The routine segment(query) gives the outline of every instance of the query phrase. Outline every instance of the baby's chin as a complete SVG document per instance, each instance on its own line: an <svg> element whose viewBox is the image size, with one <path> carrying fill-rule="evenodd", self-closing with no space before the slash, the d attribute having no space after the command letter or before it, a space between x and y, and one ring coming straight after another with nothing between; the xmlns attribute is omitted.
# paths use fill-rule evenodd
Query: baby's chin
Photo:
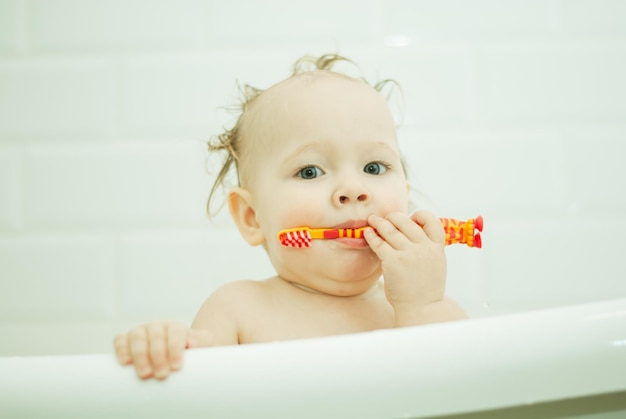
<svg viewBox="0 0 626 419"><path fill-rule="evenodd" d="M364 238L340 238L338 239L312 240L307 247L295 247L280 245L267 249L272 260L289 268L293 266L303 273L323 269L331 268L337 270L355 272L366 266L380 266L380 260L372 250Z"/></svg>

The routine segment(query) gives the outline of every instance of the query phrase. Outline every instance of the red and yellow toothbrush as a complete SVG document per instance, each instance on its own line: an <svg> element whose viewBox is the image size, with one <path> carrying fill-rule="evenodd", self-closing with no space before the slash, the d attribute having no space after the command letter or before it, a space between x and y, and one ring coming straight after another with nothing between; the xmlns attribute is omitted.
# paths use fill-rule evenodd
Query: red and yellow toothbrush
<svg viewBox="0 0 626 419"><path fill-rule="evenodd" d="M309 247L310 243L313 239L361 238L366 227L358 228L349 228L335 229L301 227L279 231L278 238L282 245L297 248ZM441 222L446 234L446 245L458 243L465 244L469 247L482 248L482 242L480 234L483 229L483 219L481 215L477 217L463 221L451 218L440 218Z"/></svg>

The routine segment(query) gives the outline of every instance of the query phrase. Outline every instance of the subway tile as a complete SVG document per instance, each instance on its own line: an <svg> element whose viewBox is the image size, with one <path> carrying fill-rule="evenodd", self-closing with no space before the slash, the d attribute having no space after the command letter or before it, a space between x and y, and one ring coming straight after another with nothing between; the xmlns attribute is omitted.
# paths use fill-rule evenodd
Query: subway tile
<svg viewBox="0 0 626 419"><path fill-rule="evenodd" d="M292 63L299 56L261 50L253 53L175 54L137 55L124 61L123 70L123 86L124 95L122 105L125 130L131 135L144 135L157 136L165 134L193 138L205 139L217 133L219 127L232 122L234 114L224 109L237 103L239 99L237 84L248 84L263 89L287 77Z"/></svg>
<svg viewBox="0 0 626 419"><path fill-rule="evenodd" d="M554 35L554 12L553 1L538 0L524 1L479 0L470 2L459 0L430 1L426 0L393 0L384 2L382 9L384 33L388 36L403 36L408 43L418 43L424 40L441 39L475 40L490 39L506 39L550 37Z"/></svg>
<svg viewBox="0 0 626 419"><path fill-rule="evenodd" d="M389 99L392 112L402 126L435 127L449 127L465 126L471 122L472 112L471 106L473 95L470 76L471 72L471 58L466 48L452 45L424 45L410 48L392 48L363 51L357 48L347 50L348 58L353 58L350 54L354 51L354 59L371 83L386 79L391 79L398 83L400 95L395 91Z"/></svg>
<svg viewBox="0 0 626 419"><path fill-rule="evenodd" d="M626 275L626 267L621 261L626 250L623 238L626 233L626 223L623 218L593 219L570 217L537 222L521 219L517 222L492 223L489 230L490 245L483 248L487 262L488 301L492 310L496 312L524 310L626 297L626 283L622 280Z"/></svg>
<svg viewBox="0 0 626 419"><path fill-rule="evenodd" d="M78 234L76 235L54 234L0 238L0 316L3 320L54 319L105 319L113 315L115 306L113 280L115 274L113 247L108 237L101 235Z"/></svg>
<svg viewBox="0 0 626 419"><path fill-rule="evenodd" d="M24 165L23 214L25 226L31 229L140 229L153 227L170 228L177 226L197 226L206 223L205 206L209 188L209 179L204 166L203 144L192 142L175 144L158 144L141 143L64 147L54 146L32 146L24 152Z"/></svg>
<svg viewBox="0 0 626 419"><path fill-rule="evenodd" d="M372 19L370 7L359 0L319 0L313 4L304 0L272 0L261 2L249 2L244 0L213 2L209 44L218 48L237 47L259 47L296 45L308 47L312 44L327 44L329 48L334 48L338 43L355 42L363 43L372 40Z"/></svg>
<svg viewBox="0 0 626 419"><path fill-rule="evenodd" d="M74 317L69 319L53 321L45 316L38 320L16 320L6 321L0 320L0 329L3 333L0 343L0 356L39 356L85 354L92 353L97 354L112 353L113 349L112 342L115 334L129 329L120 329L116 321L112 320L99 320L78 318Z"/></svg>
<svg viewBox="0 0 626 419"><path fill-rule="evenodd" d="M101 138L110 136L116 121L116 92L115 71L108 59L81 57L48 59L40 58L0 61L0 77L3 81L0 97L0 142L16 142L25 139L34 139L38 141L49 141L53 139L84 138Z"/></svg>
<svg viewBox="0 0 626 419"><path fill-rule="evenodd" d="M12 230L18 227L20 223L20 173L19 154L16 149L0 147L0 231L5 230Z"/></svg>
<svg viewBox="0 0 626 419"><path fill-rule="evenodd" d="M470 317L477 317L485 315L488 311L489 300L486 277L486 264L483 249L472 248L470 249L463 245L453 245L446 247L447 269L446 295L454 299L460 304ZM488 239L486 245L491 245Z"/></svg>
<svg viewBox="0 0 626 419"><path fill-rule="evenodd" d="M202 44L208 17L207 3L200 0L181 0L176 2L164 0L112 0L104 2L96 0L32 0L30 4L30 13L31 41L34 49L38 51L114 51L134 49L185 48L191 47L196 48Z"/></svg>
<svg viewBox="0 0 626 419"><path fill-rule="evenodd" d="M0 53L15 53L18 49L18 30L19 26L18 15L18 0L5 0L0 3Z"/></svg>
<svg viewBox="0 0 626 419"><path fill-rule="evenodd" d="M626 79L621 75L626 74L626 48L622 45L599 44L549 43L517 45L506 44L481 48L477 58L477 88L479 93L477 113L486 123L494 125L505 124L526 125L549 124L620 123L626 115Z"/></svg>
<svg viewBox="0 0 626 419"><path fill-rule="evenodd" d="M626 35L626 3L620 0L560 0L559 7L563 30L565 36L581 39L590 38L619 38L623 39Z"/></svg>
<svg viewBox="0 0 626 419"><path fill-rule="evenodd" d="M486 217L544 217L550 215L561 214L565 211L562 144L559 132L550 130L518 132L426 131L400 129L400 146L407 163L411 184L417 191L417 207L427 203L430 208L447 216L466 217L482 214Z"/></svg>
<svg viewBox="0 0 626 419"><path fill-rule="evenodd" d="M207 228L192 231L128 233L123 235L120 243L119 314L124 318L145 320L171 317L191 321L204 301L216 288L227 282L243 279L263 279L273 275L273 269L263 248L249 246L234 227L219 230Z"/></svg>
<svg viewBox="0 0 626 419"><path fill-rule="evenodd" d="M131 135L143 134L152 135L172 134L188 137L207 138L214 129L216 118L215 111L218 107L217 100L226 100L235 86L234 82L229 86L223 82L228 75L219 68L219 61L204 55L184 55L168 56L160 56L135 57L128 59L124 65L122 108L124 129Z"/></svg>
<svg viewBox="0 0 626 419"><path fill-rule="evenodd" d="M574 214L592 216L606 216L611 215L626 216L626 167L623 160L626 155L626 127L611 127L594 126L565 128L563 136L565 143L565 177L567 181L567 203L569 211Z"/></svg>

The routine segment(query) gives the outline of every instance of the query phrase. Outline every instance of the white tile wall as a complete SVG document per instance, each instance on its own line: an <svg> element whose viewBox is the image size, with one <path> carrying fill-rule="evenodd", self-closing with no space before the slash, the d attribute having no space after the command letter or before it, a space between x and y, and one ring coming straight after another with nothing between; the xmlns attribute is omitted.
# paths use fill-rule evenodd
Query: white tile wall
<svg viewBox="0 0 626 419"><path fill-rule="evenodd" d="M562 304L569 304L620 297L626 295L626 266L620 262L624 253L623 237L626 232L626 223L623 217L603 219L599 217L592 219L565 217L560 219L540 221L519 221L516 225L495 223L489 238L490 244L486 249L487 299L491 309L498 311L516 310Z"/></svg>
<svg viewBox="0 0 626 419"><path fill-rule="evenodd" d="M402 120L405 126L435 127L467 126L471 121L473 112L472 103L473 99L472 84L469 71L472 56L468 47L464 45L448 44L440 45L425 44L421 45L412 45L402 48L381 48L374 51L361 50L356 54L358 62L367 72L368 78L374 80L381 78L393 78L401 84L401 91L404 98L404 114Z"/></svg>
<svg viewBox="0 0 626 419"><path fill-rule="evenodd" d="M193 142L169 143L134 143L112 144L56 146L51 145L26 147L23 154L23 186L22 213L25 227L35 229L79 229L100 230L110 228L122 229L151 228L182 228L205 225L205 195L210 185L204 171L204 159L201 144Z"/></svg>
<svg viewBox="0 0 626 419"><path fill-rule="evenodd" d="M569 124L573 122L610 123L623 120L626 116L626 83L619 80L626 71L626 48L623 43L613 44L574 43L569 41L526 43L522 45L512 45L505 43L477 48L477 83L481 94L478 104L484 119L490 124Z"/></svg>
<svg viewBox="0 0 626 419"><path fill-rule="evenodd" d="M6 0L1 2L0 3L0 51L3 53L15 52L17 49L17 29L19 25L17 17L17 10L18 0Z"/></svg>
<svg viewBox="0 0 626 419"><path fill-rule="evenodd" d="M613 216L620 217L626 214L626 185L626 179L624 167L624 156L626 156L626 143L623 129L617 129L613 127L601 127L595 126L570 128L564 130L564 135L567 139L567 147L565 151L565 177L567 181L566 193L570 211L585 217L602 217Z"/></svg>
<svg viewBox="0 0 626 419"><path fill-rule="evenodd" d="M441 0L434 2L427 0L392 0L383 4L384 28L387 34L395 33L404 35L415 41L430 40L504 39L508 40L518 38L526 39L554 37L554 1L528 0L523 2L491 0Z"/></svg>
<svg viewBox="0 0 626 419"><path fill-rule="evenodd" d="M626 5L623 1L617 0L604 0L600 1L588 0L560 0L558 3L560 14L561 26L564 36L578 38L605 38L612 39L626 36L626 28L623 23L626 18Z"/></svg>
<svg viewBox="0 0 626 419"><path fill-rule="evenodd" d="M116 129L116 109L119 103L118 90L115 81L115 68L109 58L89 56L55 57L45 57L33 55L26 57L15 57L7 56L0 58L0 78L2 82L2 93L0 97L0 133L2 142L18 142L23 145L23 140L46 142L52 140L60 141L78 137L81 141L94 141L108 138Z"/></svg>
<svg viewBox="0 0 626 419"><path fill-rule="evenodd" d="M202 45L204 34L210 20L211 3L200 0L181 0L177 1L163 0L148 1L142 0L112 0L103 2L98 0L33 0L28 2L30 31L29 35L34 51L68 51L73 50L88 53L95 51L109 51L114 54L124 50L132 53L138 49L162 49L194 48Z"/></svg>
<svg viewBox="0 0 626 419"><path fill-rule="evenodd" d="M231 279L268 277L272 270L261 249L248 247L222 214L213 225L203 213L211 179L206 173L203 141L233 119L218 107L231 104L236 96L236 80L266 87L288 75L293 60L306 53L341 52L359 63L368 79L395 78L402 86L406 104L400 138L412 177L416 202L449 217L486 216L485 249L449 248L449 292L477 315L626 296L626 271L620 257L626 252L626 165L626 3L618 0L446 0L288 1L130 0L0 0L0 329L0 353L33 353L37 323L65 338L78 350L108 350L108 339L78 339L73 332L90 337L88 321L107 332L141 321L166 317L189 321L210 290Z"/></svg>
<svg viewBox="0 0 626 419"><path fill-rule="evenodd" d="M562 214L565 203L564 189L565 185L562 142L559 132L550 129L505 131L498 130L478 131L467 129L463 131L428 131L401 129L400 136L403 152L410 160L409 169L419 183L414 186L437 204L435 210L439 213L452 214L460 212L469 217L483 212L486 217L504 215L517 218L538 217L555 217Z"/></svg>
<svg viewBox="0 0 626 419"><path fill-rule="evenodd" d="M21 183L19 179L19 153L16 148L4 147L0 147L0 202L3 202L0 206L0 231L8 231L17 228L20 222L20 191Z"/></svg>
<svg viewBox="0 0 626 419"><path fill-rule="evenodd" d="M371 21L377 17L371 15L376 12L377 2L353 0L319 0L313 3L306 0L267 0L262 2L244 1L216 1L212 2L209 45L218 48L228 48L233 46L244 49L291 45L302 48L322 42L355 43L370 43L376 40L374 33L375 27Z"/></svg>
<svg viewBox="0 0 626 419"><path fill-rule="evenodd" d="M2 275L0 283L0 315L3 321L27 320L40 319L46 321L50 320L105 319L115 315L115 287L116 267L115 250L110 236L106 234L93 234L80 232L75 234L28 234L0 238L0 266L2 266Z"/></svg>

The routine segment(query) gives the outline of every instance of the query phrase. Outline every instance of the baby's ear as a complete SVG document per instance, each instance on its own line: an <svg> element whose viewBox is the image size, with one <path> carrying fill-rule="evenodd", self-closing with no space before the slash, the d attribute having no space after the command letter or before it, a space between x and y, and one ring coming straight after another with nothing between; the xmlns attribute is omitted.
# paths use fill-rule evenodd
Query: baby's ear
<svg viewBox="0 0 626 419"><path fill-rule="evenodd" d="M256 246L263 243L265 239L257 219L250 192L240 187L236 187L229 192L228 199L230 213L242 236L250 245Z"/></svg>

